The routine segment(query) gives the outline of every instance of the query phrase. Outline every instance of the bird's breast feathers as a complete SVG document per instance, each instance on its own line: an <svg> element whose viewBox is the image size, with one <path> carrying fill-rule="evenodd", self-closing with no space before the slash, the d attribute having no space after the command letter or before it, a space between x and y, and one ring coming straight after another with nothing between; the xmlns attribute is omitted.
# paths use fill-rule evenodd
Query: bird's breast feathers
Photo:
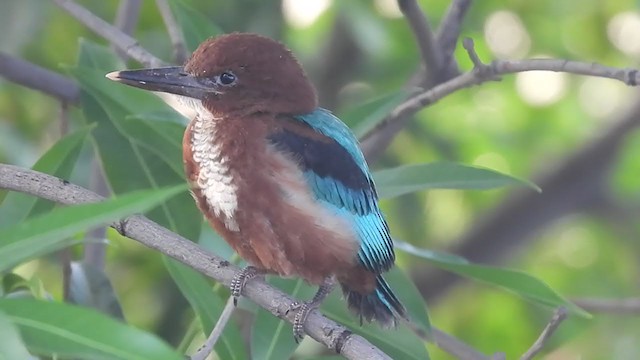
<svg viewBox="0 0 640 360"><path fill-rule="evenodd" d="M199 116L191 122L185 136L185 162L193 161L193 166L196 170L190 179L192 186L199 189L208 208L219 218L223 219L225 226L232 231L239 231L239 226L235 218L238 207L238 190L235 180L229 167L229 158L222 153L221 147L216 140L217 132L215 119Z"/></svg>

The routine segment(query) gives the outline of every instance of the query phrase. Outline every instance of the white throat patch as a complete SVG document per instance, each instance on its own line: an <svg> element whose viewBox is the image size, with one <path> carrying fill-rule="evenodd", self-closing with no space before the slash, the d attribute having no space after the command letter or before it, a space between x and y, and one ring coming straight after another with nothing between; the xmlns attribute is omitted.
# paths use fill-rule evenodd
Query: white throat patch
<svg viewBox="0 0 640 360"><path fill-rule="evenodd" d="M208 110L202 104L200 100L179 96L178 101L180 105L195 112L196 116L192 122L191 137L190 142L193 159L199 168L199 173L196 186L201 189L207 203L216 216L224 215L225 226L232 231L240 231L235 216L238 204L237 195L237 187L234 183L228 164L228 158L222 156L220 147L216 142L216 121Z"/></svg>

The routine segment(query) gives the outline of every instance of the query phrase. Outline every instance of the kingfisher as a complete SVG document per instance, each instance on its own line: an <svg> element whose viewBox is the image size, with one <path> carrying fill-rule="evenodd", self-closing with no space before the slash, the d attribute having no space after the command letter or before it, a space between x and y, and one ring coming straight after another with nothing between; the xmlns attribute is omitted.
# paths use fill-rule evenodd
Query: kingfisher
<svg viewBox="0 0 640 360"><path fill-rule="evenodd" d="M260 35L247 33L231 33L208 39L199 45L184 66L117 71L107 74L108 79L146 90L170 94L180 105L194 114L186 128L183 139L183 158L186 177L197 205L210 224L249 265L237 273L231 284L231 292L236 302L248 281L257 276L272 274L284 277L299 277L319 288L312 300L292 305L296 313L293 329L296 342L304 336L304 323L309 312L319 306L337 282L341 287L349 308L362 320L375 321L386 327L394 327L401 318L407 319L405 309L382 275L394 265L395 255L389 228L379 208L375 185L357 139L346 125L329 111L318 106L316 92L297 59L282 43Z"/></svg>

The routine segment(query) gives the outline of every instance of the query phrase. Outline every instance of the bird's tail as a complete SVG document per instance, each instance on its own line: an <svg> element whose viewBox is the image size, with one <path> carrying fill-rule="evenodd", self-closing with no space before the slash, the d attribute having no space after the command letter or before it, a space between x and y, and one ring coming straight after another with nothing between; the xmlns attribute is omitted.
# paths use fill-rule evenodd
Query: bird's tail
<svg viewBox="0 0 640 360"><path fill-rule="evenodd" d="M349 308L360 317L360 322L364 319L370 322L374 320L384 327L395 327L399 318L406 318L406 310L389 286L382 275L378 274L375 279L376 283L376 287L373 292L366 294L361 293L352 289L347 283L341 282L341 286Z"/></svg>

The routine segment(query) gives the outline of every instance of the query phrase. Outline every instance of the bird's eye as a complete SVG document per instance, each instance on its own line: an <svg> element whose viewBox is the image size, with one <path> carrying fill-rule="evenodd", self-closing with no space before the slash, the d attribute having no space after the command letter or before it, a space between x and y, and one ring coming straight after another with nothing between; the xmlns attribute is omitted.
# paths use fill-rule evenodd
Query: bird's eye
<svg viewBox="0 0 640 360"><path fill-rule="evenodd" d="M233 73L229 72L223 72L219 77L219 83L222 85L227 86L231 85L235 83L237 79L235 75Z"/></svg>

